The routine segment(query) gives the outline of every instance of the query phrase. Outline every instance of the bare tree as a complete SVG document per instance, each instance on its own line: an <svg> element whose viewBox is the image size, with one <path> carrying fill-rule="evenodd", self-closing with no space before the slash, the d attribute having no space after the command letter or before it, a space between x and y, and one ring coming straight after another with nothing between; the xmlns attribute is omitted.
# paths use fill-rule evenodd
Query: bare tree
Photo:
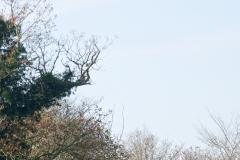
<svg viewBox="0 0 240 160"><path fill-rule="evenodd" d="M168 156L172 146L172 143L167 140L159 141L158 137L149 132L146 126L143 126L143 130L137 129L131 133L126 136L125 145L126 149L129 153L131 155L130 160L158 160L163 159Z"/></svg>
<svg viewBox="0 0 240 160"><path fill-rule="evenodd" d="M179 145L173 145L173 143L166 139L161 141L154 135L148 131L148 129L144 126L142 130L137 129L128 135L127 136L124 144L127 151L130 155L130 160L221 160L225 159L223 158L212 148L202 148L197 146L193 146L186 148L183 144Z"/></svg>
<svg viewBox="0 0 240 160"><path fill-rule="evenodd" d="M229 122L224 121L221 117L217 116L214 116L214 115L210 113L211 117L218 129L218 131L213 131L209 129L202 125L199 127L196 126L196 130L197 130L200 136L200 140L207 145L210 149L215 151L215 154L219 155L219 159L232 160L239 159L240 157L240 125L239 116L233 116L231 121Z"/></svg>

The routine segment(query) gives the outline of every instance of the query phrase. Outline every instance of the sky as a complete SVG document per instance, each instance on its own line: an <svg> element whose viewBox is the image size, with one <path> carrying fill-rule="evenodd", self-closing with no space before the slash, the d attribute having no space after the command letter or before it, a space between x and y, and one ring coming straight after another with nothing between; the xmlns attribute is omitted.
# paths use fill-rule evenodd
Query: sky
<svg viewBox="0 0 240 160"><path fill-rule="evenodd" d="M184 143L188 145L201 145L194 125L201 123L211 129L214 125L207 111L221 116L228 121L232 115L239 113L240 105L240 44L240 1L236 0L226 1L220 0L152 0L52 0L54 12L58 15L56 22L58 30L57 34L66 34L69 30L74 29L84 33L88 36L96 35L101 37L99 41L104 42L106 38L115 39L112 45L102 54L104 58L100 63L103 69L102 71L92 72L93 85L81 87L77 90L80 96L84 96L98 98L103 96L104 98L100 105L105 110L114 109L113 133L120 135L123 129L125 135L146 124L150 132L162 139L167 138L176 143Z"/></svg>

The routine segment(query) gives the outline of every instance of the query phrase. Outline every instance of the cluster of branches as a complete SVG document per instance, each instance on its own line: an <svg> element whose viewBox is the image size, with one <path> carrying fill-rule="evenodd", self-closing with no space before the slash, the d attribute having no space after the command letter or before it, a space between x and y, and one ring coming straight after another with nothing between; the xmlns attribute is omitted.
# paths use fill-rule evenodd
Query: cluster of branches
<svg viewBox="0 0 240 160"><path fill-rule="evenodd" d="M117 141L117 137L113 137L111 134L111 128L109 128L108 117L111 112L105 113L98 105L99 101L96 101L88 99L84 99L77 103L67 100L60 101L61 106L54 106L49 109L43 109L41 112L41 119L35 122L34 117L26 117L20 119L25 123L19 123L19 119L17 118L10 122L2 117L0 124L0 159L8 159L12 160L19 159L27 159L60 160L78 159L87 160L97 159L102 160L112 160L114 159L123 160L128 158L128 154L123 150L123 146Z"/></svg>
<svg viewBox="0 0 240 160"><path fill-rule="evenodd" d="M3 8L3 12L0 21L0 77L0 98L1 114L7 115L8 117L32 115L43 108L48 108L55 104L56 100L69 96L72 93L73 89L83 85L91 84L90 71L99 69L98 63L100 54L111 42L107 42L102 46L98 46L98 38L94 36L86 41L83 34L79 34L75 31L71 31L69 36L58 38L54 38L52 33L55 28L54 21L55 17L51 16L52 9L52 5L45 0L1 0L0 4Z"/></svg>
<svg viewBox="0 0 240 160"><path fill-rule="evenodd" d="M218 132L209 129L202 125L196 127L196 129L200 135L199 139L205 144L205 147L193 146L186 149L183 144L179 145L173 145L173 143L168 140L164 140L160 141L158 137L149 132L147 128L144 125L143 129L137 129L131 133L127 135L125 141L124 146L126 151L130 156L129 160L233 160L240 159L240 122L239 116L233 117L231 121L227 123L220 117L214 116L210 114L211 117L217 127Z"/></svg>

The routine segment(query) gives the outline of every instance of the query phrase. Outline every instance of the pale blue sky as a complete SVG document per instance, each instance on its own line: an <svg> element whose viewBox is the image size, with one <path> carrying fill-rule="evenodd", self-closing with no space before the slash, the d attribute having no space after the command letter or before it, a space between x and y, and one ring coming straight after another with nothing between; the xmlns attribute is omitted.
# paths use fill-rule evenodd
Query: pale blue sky
<svg viewBox="0 0 240 160"><path fill-rule="evenodd" d="M227 1L222 0L139 0L52 0L55 10L58 15L57 23L58 33L65 33L72 28L85 32L87 36L98 35L104 40L105 36L113 39L115 35L119 37L107 50L104 54L109 54L101 63L105 71L94 72L92 76L95 85L79 88L79 94L87 96L98 97L105 96L104 100L100 105L105 109L112 109L115 104L115 109L113 129L114 133L121 133L122 121L121 112L123 103L125 108L124 113L124 133L127 133L144 124L149 127L150 131L161 138L167 137L177 143L184 142L188 145L201 144L196 138L197 134L193 127L199 121L208 126L212 127L206 108L225 117L230 117L233 112L239 111L240 105L240 25L240 1L236 0Z"/></svg>

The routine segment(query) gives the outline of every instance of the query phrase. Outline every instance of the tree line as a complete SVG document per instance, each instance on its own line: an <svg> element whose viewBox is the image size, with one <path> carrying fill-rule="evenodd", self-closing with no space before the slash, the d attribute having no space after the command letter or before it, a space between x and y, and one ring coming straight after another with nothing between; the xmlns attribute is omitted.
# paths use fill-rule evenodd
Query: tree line
<svg viewBox="0 0 240 160"><path fill-rule="evenodd" d="M50 2L46 0L0 0L0 6L1 10L0 17L0 160L15 160L19 159L30 160L66 160L70 159L77 160L161 160L169 159L174 160L180 159L193 160L207 159L212 160L231 159L238 159L240 151L239 146L240 141L239 136L239 122L227 124L219 118L212 116L212 118L219 128L221 134L217 135L204 127L196 128L206 146L204 149L197 147L184 148L184 145L175 145L171 142L167 140L160 141L156 136L150 133L146 127L142 129L137 129L128 135L123 140L117 136L113 135L111 131L111 123L108 118L112 115L111 111L107 112L103 112L101 107L99 107L100 100L85 98L72 100L68 97L75 93L76 89L82 86L91 84L91 71L101 69L98 63L102 56L102 52L113 42L108 41L104 44L100 45L96 36L87 39L84 34L81 34L76 31L70 31L70 35L64 36L57 38L52 35L56 27L55 22L56 16L52 15L53 8Z"/></svg>

